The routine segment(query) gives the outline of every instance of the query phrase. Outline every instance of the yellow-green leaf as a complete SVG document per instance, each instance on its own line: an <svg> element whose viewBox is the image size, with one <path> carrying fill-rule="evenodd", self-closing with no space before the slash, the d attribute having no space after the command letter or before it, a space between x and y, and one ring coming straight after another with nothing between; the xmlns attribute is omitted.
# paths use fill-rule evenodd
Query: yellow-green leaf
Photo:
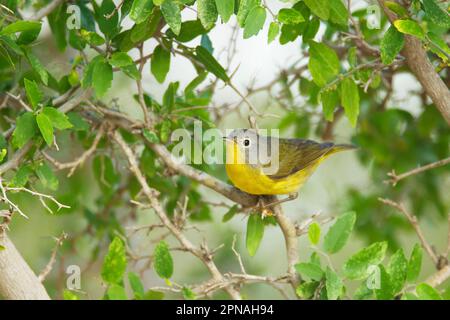
<svg viewBox="0 0 450 320"><path fill-rule="evenodd" d="M160 277L164 279L168 279L172 276L173 272L173 260L168 247L167 243L164 241L160 241L155 248L153 256L154 258L154 267L156 272Z"/></svg>
<svg viewBox="0 0 450 320"><path fill-rule="evenodd" d="M259 213L254 213L249 216L247 224L246 240L246 244L248 252L250 256L254 256L258 249L264 234L264 221Z"/></svg>
<svg viewBox="0 0 450 320"><path fill-rule="evenodd" d="M54 129L53 131L53 126L50 120L44 113L41 113L36 116L36 121L42 136L49 147L53 144L53 135Z"/></svg>
<svg viewBox="0 0 450 320"><path fill-rule="evenodd" d="M344 108L345 113L350 122L353 127L356 126L358 115L359 115L360 103L359 91L358 87L351 77L346 77L341 83L341 103Z"/></svg>
<svg viewBox="0 0 450 320"><path fill-rule="evenodd" d="M394 25L397 29L399 31L405 34L413 35L414 36L420 39L424 39L425 35L425 33L422 28L416 21L409 19L406 19L402 20L398 20L394 21Z"/></svg>
<svg viewBox="0 0 450 320"><path fill-rule="evenodd" d="M102 268L101 275L104 281L110 284L116 284L121 282L123 278L123 275L126 269L127 263L125 246L123 242L119 237L115 237L110 244L107 255L105 257Z"/></svg>

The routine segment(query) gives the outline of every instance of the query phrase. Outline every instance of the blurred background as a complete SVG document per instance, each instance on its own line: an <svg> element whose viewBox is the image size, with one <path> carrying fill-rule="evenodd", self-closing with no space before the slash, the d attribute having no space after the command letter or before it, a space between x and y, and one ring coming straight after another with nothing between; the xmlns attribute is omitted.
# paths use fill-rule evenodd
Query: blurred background
<svg viewBox="0 0 450 320"><path fill-rule="evenodd" d="M427 238L441 251L447 244L447 215L450 211L450 166L433 170L401 181L396 187L382 182L388 178L387 173L394 169L400 173L421 165L449 156L449 129L430 102L421 98L421 86L409 72L398 72L393 80L393 92L384 112L374 112L373 108L383 99L386 93L382 88L363 95L361 105L361 120L356 128L352 128L345 116L337 119L330 139L337 142L353 142L359 146L358 150L335 155L323 163L300 191L299 198L283 205L286 214L295 221L301 222L315 215L319 222L352 210L357 213L356 228L344 250L331 257L333 264L340 267L350 255L371 242L387 240L391 251L403 246L407 256L418 239L403 216L378 202L377 197L387 197L403 201L419 219ZM73 208L51 216L34 198L22 194L14 195L15 200L30 219L14 218L9 235L34 271L42 270L48 261L55 244L54 238L65 232L69 237L57 254L57 261L46 283L51 296L60 297L65 284L67 266L74 264L82 268L82 297L92 299L101 298L104 291L100 274L100 270L109 241L108 234L113 234L116 225L129 237L130 250L137 256L144 257L152 254L155 242L164 232L132 231L136 227L158 222L151 210L138 210L133 213L125 203L105 205L99 182L89 161L68 180L63 172L59 174L60 182L57 197L61 202L68 201ZM225 245L216 255L216 262L222 271L240 271L237 260L231 249L232 237L237 236L237 248L249 273L274 276L284 273L287 266L284 239L279 228L274 226L267 227L259 250L253 258L249 256L245 247L246 216L237 215L227 223L221 221L231 203L218 194L200 186L195 190L200 202L207 204L194 223L203 232L189 231L187 236L198 244L205 237L210 248ZM269 84L288 68L304 64L304 47L300 40L281 45L277 41L267 44L267 30L269 22L258 36L243 40L242 30L236 30L236 16L226 24L219 24L209 35L214 55L230 72L234 72L233 81L242 92ZM290 109L283 108L271 94L285 89L278 84L268 91L261 91L248 97L260 112L278 115L256 119L259 128L280 128L282 137L299 137L321 140L326 120L314 114L318 107L308 94L302 94L303 86L299 85L291 89ZM237 106L225 115L210 117L220 130L248 127L249 108L233 90L218 84L209 107ZM149 62L145 67L143 83L145 92L160 102L169 82L179 81L182 89L196 76L196 71L186 59L172 56L170 72L162 85L151 76ZM57 78L67 73L77 52L72 49L62 53L57 49L47 23L34 49L36 53ZM138 118L143 117L133 95L136 91L136 83L122 75L114 78L113 87L103 100L107 105ZM209 274L197 259L186 253L173 251L175 267L173 281L185 284L196 283L209 278ZM129 263L128 270L141 273L145 288L166 285L148 265L148 259L142 258ZM282 298L278 292L268 285L249 285L243 291L246 296L257 299ZM71 159L82 152L82 146L73 147L70 136L63 133L57 138L64 159ZM307 236L300 237L300 257L302 261L308 261L311 251ZM227 180L223 166L215 166L207 170L223 180ZM432 273L434 267L425 257L421 279ZM278 1L270 1L270 7L275 12L285 5ZM183 10L183 19L195 19L195 12ZM364 1L353 1L354 11L369 4ZM157 43L150 39L145 50L150 52ZM197 46L202 39L197 38L186 45ZM190 183L181 177L178 185ZM323 37L323 25L316 37ZM215 80L211 75L204 85ZM137 52L131 50L130 55L137 58ZM175 245L174 239L167 238L169 243ZM329 223L323 226L324 234Z"/></svg>

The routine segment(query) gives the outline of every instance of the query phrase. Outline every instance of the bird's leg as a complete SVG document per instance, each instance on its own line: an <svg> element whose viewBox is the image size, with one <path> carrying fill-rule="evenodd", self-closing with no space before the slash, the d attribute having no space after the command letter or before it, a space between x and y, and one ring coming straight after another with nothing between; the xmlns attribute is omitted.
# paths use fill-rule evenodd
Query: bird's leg
<svg viewBox="0 0 450 320"><path fill-rule="evenodd" d="M268 201L265 196L259 196L256 205L249 207L248 207L244 210L247 212L249 212L254 210L261 213L262 217L263 218L265 218L267 216L272 216L273 214L272 210L269 208L266 201Z"/></svg>
<svg viewBox="0 0 450 320"><path fill-rule="evenodd" d="M287 198L275 201L271 203L265 204L263 208L264 209L270 207L274 207L272 206L278 205L282 203L294 200L297 198L298 198L298 192L293 193L289 194Z"/></svg>

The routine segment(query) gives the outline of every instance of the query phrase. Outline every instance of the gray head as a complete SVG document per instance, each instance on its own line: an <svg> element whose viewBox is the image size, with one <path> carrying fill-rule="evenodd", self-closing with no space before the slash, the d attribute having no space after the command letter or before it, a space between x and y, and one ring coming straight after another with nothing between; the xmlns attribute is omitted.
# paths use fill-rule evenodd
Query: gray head
<svg viewBox="0 0 450 320"><path fill-rule="evenodd" d="M258 135L257 131L253 129L235 129L230 133L226 139L230 144L234 141L234 145L238 147L239 156L237 158L240 163L245 163L253 166L264 167L273 163L279 163L273 160L272 151L278 150L278 139L273 139L262 135ZM227 157L229 151L233 155L235 151L234 148L227 148ZM274 152L277 157L279 152ZM228 159L235 159L233 156Z"/></svg>
<svg viewBox="0 0 450 320"><path fill-rule="evenodd" d="M257 152L258 141L258 137L259 137L256 131L252 129L235 129L228 135L227 140L235 142L238 146L240 150L245 151L249 150L251 152Z"/></svg>

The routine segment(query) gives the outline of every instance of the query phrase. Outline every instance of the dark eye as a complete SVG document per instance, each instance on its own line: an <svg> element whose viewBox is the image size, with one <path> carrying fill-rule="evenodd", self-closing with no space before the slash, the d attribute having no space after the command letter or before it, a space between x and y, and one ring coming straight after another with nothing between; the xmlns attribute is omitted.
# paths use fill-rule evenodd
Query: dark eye
<svg viewBox="0 0 450 320"><path fill-rule="evenodd" d="M246 147L250 146L251 142L250 143L250 139L246 138L243 140L243 145Z"/></svg>

